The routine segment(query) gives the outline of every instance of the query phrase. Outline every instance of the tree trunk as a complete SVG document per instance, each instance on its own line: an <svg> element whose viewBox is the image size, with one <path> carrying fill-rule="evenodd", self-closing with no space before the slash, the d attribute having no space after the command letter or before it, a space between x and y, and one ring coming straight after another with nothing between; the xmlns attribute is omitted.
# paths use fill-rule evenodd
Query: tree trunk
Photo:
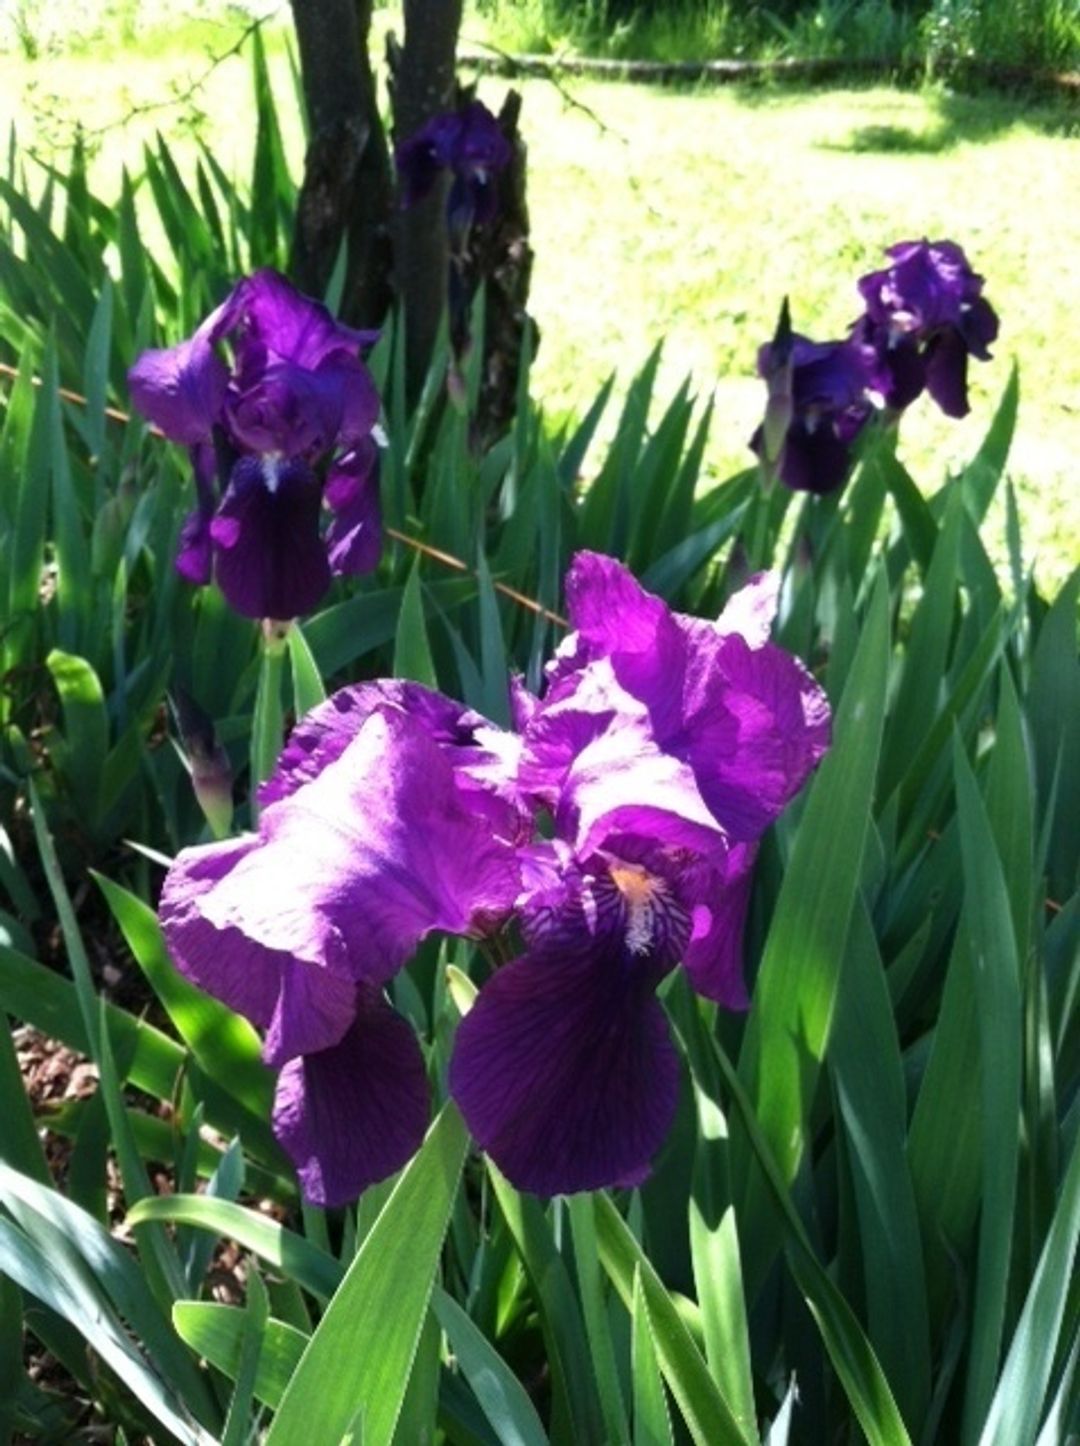
<svg viewBox="0 0 1080 1446"><path fill-rule="evenodd" d="M303 185L299 196L290 269L299 289L314 296L324 295L344 238L347 261L341 308L342 319L361 327L376 327L384 321L392 299L390 220L393 202L393 184L387 146L378 111L375 83L367 51L373 0L291 0L299 47L301 72L310 130Z"/></svg>
<svg viewBox="0 0 1080 1446"><path fill-rule="evenodd" d="M418 398L429 366L445 304L448 260L446 228L442 215L446 197L445 179L425 201L397 214L395 229L395 271L398 293L404 305L406 341L406 387L410 400ZM405 140L437 114L453 107L456 93L455 70L457 40L462 16L462 0L404 0L404 45L391 56L395 140Z"/></svg>

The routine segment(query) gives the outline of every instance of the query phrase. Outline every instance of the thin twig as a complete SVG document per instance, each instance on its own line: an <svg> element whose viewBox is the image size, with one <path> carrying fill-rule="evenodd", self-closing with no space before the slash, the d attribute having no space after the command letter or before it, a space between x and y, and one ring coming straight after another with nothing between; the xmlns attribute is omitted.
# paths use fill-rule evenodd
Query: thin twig
<svg viewBox="0 0 1080 1446"><path fill-rule="evenodd" d="M383 527L387 536L446 567L475 578L479 575L462 559L396 529ZM570 624L566 618L545 606L539 601L500 581L492 580L494 590L520 606L563 628L569 628ZM58 388L58 395L64 400L79 406L88 406L88 398L67 388ZM127 425L132 419L130 414L119 409L105 406L104 414L109 420ZM18 369L0 362L0 377L18 378ZM150 423L147 430L155 437L163 438L165 433ZM30 384L39 388L43 386L43 379L32 375Z"/></svg>
<svg viewBox="0 0 1080 1446"><path fill-rule="evenodd" d="M169 108L186 105L206 84L220 66L241 52L247 41L269 21L275 19L280 12L280 8L252 20L243 30L235 42L223 52L213 55L204 71L189 83L185 89L177 92L168 98L134 105L125 115L92 129L82 129L84 137L96 139L120 127L124 127L135 118Z"/></svg>
<svg viewBox="0 0 1080 1446"><path fill-rule="evenodd" d="M458 65L475 68L482 73L488 69L484 62L492 56L499 61L501 68L497 73L510 79L527 78L538 78L548 81L569 109L578 110L594 124L602 134L609 135L625 145L630 146L629 138L612 127L592 108L572 94L559 78L558 71L562 59L558 56L551 56L552 65L541 71L530 71L519 57L487 41L471 39L467 43L489 53L485 56L459 54Z"/></svg>
<svg viewBox="0 0 1080 1446"><path fill-rule="evenodd" d="M559 56L550 57L551 65L537 69L530 69L529 64L535 57L519 57L489 42L471 39L467 43L489 53L485 56L466 53L458 55L458 64L467 67L472 66L481 74L494 72L512 80L523 79L542 79L553 87L567 108L581 112L597 129L600 134L610 138L622 146L633 161L633 143L630 137L607 123L598 112L574 95L559 77L558 68L563 62ZM631 165L627 177L630 189L642 199L646 210L653 218L662 219L661 213L648 198L647 190ZM490 60L497 62L497 67L487 64Z"/></svg>

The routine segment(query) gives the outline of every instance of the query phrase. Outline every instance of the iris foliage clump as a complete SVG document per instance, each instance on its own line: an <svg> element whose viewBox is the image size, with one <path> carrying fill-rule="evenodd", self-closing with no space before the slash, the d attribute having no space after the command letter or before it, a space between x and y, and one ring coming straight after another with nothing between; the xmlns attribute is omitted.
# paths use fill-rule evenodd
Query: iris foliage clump
<svg viewBox="0 0 1080 1446"><path fill-rule="evenodd" d="M97 201L78 162L36 197L11 167L0 225L0 728L0 1434L82 1440L105 1423L123 1440L445 1442L1059 1442L1075 1429L1078 1307L1073 1277L1080 1217L1078 1078L1079 573L1048 599L1033 584L1007 470L1020 383L986 356L998 322L967 259L953 242L903 242L862 285L867 317L840 343L812 342L783 323L761 353L763 429L743 474L698 492L709 414L682 394L656 415L653 359L631 385L604 449L596 443L610 388L574 423L553 431L522 381L512 428L482 453L473 440L481 348L441 346L417 406L407 407L398 329L363 338L280 278L291 191L264 85L253 201L204 153L189 189L162 144L114 209ZM901 460L907 407L962 408L969 357L999 368L1000 400L977 453L958 475L912 479ZM92 1087L54 1102L25 1094L19 1068L33 1031L90 1059ZM982 523L1000 489L1007 498L1009 574L988 561ZM157 256L139 238L152 213L169 243ZM483 335L481 292L466 335Z"/></svg>

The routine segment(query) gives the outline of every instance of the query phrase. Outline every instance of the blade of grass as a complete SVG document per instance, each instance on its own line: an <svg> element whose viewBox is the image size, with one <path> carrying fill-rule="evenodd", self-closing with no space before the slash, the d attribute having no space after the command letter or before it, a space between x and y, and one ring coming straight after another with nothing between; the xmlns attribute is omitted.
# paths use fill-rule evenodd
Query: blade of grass
<svg viewBox="0 0 1080 1446"><path fill-rule="evenodd" d="M232 1380L239 1372L247 1312L240 1307L192 1301L178 1301L173 1305L172 1318L177 1334L202 1357ZM307 1344L309 1336L286 1322L270 1318L266 1322L254 1378L253 1396L275 1410Z"/></svg>
<svg viewBox="0 0 1080 1446"><path fill-rule="evenodd" d="M633 1446L674 1446L663 1382L658 1364L653 1325L643 1287L640 1266L636 1265L634 1271L632 1309Z"/></svg>
<svg viewBox="0 0 1080 1446"><path fill-rule="evenodd" d="M433 1125L419 1153L405 1170L320 1322L284 1395L267 1438L267 1446L277 1446L306 1438L335 1442L361 1422L363 1446L385 1446L392 1439L434 1282L434 1278L468 1143L467 1132L453 1105L446 1105Z"/></svg>
<svg viewBox="0 0 1080 1446"><path fill-rule="evenodd" d="M740 1059L740 1076L755 1100L757 1118L787 1184L793 1180L807 1143L808 1115L826 1048L849 926L861 874L882 733L889 652L888 599L883 575L879 576L836 719L833 744L811 787L768 934ZM747 1148L745 1133L733 1131L733 1157L748 1301L754 1301L780 1237L767 1185Z"/></svg>
<svg viewBox="0 0 1080 1446"><path fill-rule="evenodd" d="M287 636L292 675L294 711L298 719L325 700L326 691L313 654L299 623L295 621L290 626Z"/></svg>
<svg viewBox="0 0 1080 1446"><path fill-rule="evenodd" d="M600 1403L608 1439L618 1441L627 1440L629 1431L602 1286L593 1207L587 1196L579 1194L569 1197L568 1205L573 1239L578 1286Z"/></svg>
<svg viewBox="0 0 1080 1446"><path fill-rule="evenodd" d="M603 1439L603 1421L595 1382L589 1367L588 1340L578 1303L564 1263L556 1247L551 1228L537 1199L517 1193L489 1159L488 1171L496 1199L530 1281L540 1314L558 1408L566 1414L574 1440Z"/></svg>
<svg viewBox="0 0 1080 1446"><path fill-rule="evenodd" d="M783 1173L758 1122L749 1096L718 1041L713 1041L716 1057L783 1223L792 1273L818 1327L826 1350L870 1446L910 1446L910 1440L885 1375L851 1308L818 1259L787 1188Z"/></svg>
<svg viewBox="0 0 1080 1446"><path fill-rule="evenodd" d="M411 569L402 597L395 638L393 672L395 677L412 679L432 688L438 688L438 681L428 635L421 589L420 560L418 556Z"/></svg>
<svg viewBox="0 0 1080 1446"><path fill-rule="evenodd" d="M127 1199L134 1200L153 1193L127 1119L109 1035L106 1002L98 998L80 930L32 778L28 783L35 837L42 865L58 916L91 1055L99 1069L101 1091L108 1114ZM183 1275L174 1250L163 1232L155 1228L144 1234L143 1263L161 1301L182 1294Z"/></svg>
<svg viewBox="0 0 1080 1446"><path fill-rule="evenodd" d="M460 1370L468 1382L502 1446L547 1446L548 1439L536 1410L526 1391L503 1360L453 1297L436 1286L432 1303L435 1314L446 1335Z"/></svg>
<svg viewBox="0 0 1080 1446"><path fill-rule="evenodd" d="M660 1367L694 1441L700 1446L745 1446L749 1439L738 1425L671 1298L629 1227L607 1195L600 1192L593 1197L600 1259L628 1310L633 1311L634 1279L640 1280L652 1327Z"/></svg>
<svg viewBox="0 0 1080 1446"><path fill-rule="evenodd" d="M0 1160L43 1184L51 1183L50 1172L23 1081L6 1013L0 1008L0 1111L5 1125L0 1134Z"/></svg>
<svg viewBox="0 0 1080 1446"><path fill-rule="evenodd" d="M1074 1268L1080 1236L1080 1150L1074 1149L1050 1230L980 1436L980 1446L1007 1446L1034 1439L1043 1411L1064 1322L1075 1285ZM1075 1297L1072 1303L1072 1329L1075 1333L1079 1313Z"/></svg>
<svg viewBox="0 0 1080 1446"><path fill-rule="evenodd" d="M962 1440L975 1441L986 1419L996 1382L1005 1315L1015 1216L1020 1140L1022 1022L1019 973L1006 884L984 805L966 757L957 742L954 751L959 822L965 884L965 908L961 923L968 933L974 964L975 1000L979 1032L982 1126L982 1198L970 1351L965 1393Z"/></svg>
<svg viewBox="0 0 1080 1446"><path fill-rule="evenodd" d="M865 1273L869 1334L909 1427L914 1432L925 1415L931 1390L931 1359L923 1254L913 1188L905 1151L907 1111L901 1054L886 979L869 914L861 898L857 903L845 961L829 1058L845 1131L848 1138Z"/></svg>
<svg viewBox="0 0 1080 1446"><path fill-rule="evenodd" d="M147 1197L134 1206L127 1218L132 1226L147 1221L168 1222L194 1226L226 1236L257 1255L320 1300L329 1300L342 1282L345 1269L335 1258L316 1248L301 1236L263 1215L238 1204L201 1195Z"/></svg>
<svg viewBox="0 0 1080 1446"><path fill-rule="evenodd" d="M222 1434L220 1446L245 1446L252 1432L251 1407L269 1315L269 1307L265 1285L255 1269L248 1273L246 1306L241 1326L238 1358L234 1390L230 1401Z"/></svg>

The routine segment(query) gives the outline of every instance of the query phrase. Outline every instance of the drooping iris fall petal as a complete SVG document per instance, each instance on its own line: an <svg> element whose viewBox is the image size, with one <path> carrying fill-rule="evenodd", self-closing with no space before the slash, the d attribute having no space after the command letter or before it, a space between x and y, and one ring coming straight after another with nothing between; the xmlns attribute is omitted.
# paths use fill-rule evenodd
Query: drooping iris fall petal
<svg viewBox="0 0 1080 1446"><path fill-rule="evenodd" d="M307 1200L330 1208L354 1201L367 1186L400 1170L420 1145L429 1117L429 1092L423 1058L412 1026L393 1010L378 991L364 986L357 990L356 1013L348 1030L334 1046L290 1060L279 1073L272 1115L275 1134L295 1164Z"/></svg>
<svg viewBox="0 0 1080 1446"><path fill-rule="evenodd" d="M677 1104L679 1064L664 1012L654 996L658 973L627 950L624 939L603 930L593 934L583 916L575 936L561 930L535 943L527 954L501 969L487 981L458 1031L449 1079L451 1091L475 1139L516 1187L545 1196L640 1182L671 1126Z"/></svg>

